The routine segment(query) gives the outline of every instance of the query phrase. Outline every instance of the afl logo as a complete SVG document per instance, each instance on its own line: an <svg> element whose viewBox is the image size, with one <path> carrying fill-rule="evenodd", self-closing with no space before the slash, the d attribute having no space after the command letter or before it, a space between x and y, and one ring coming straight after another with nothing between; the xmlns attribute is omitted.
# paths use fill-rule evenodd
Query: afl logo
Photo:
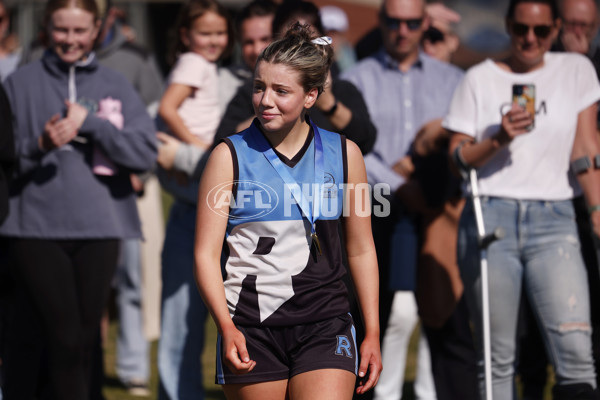
<svg viewBox="0 0 600 400"><path fill-rule="evenodd" d="M207 206L214 212L222 216L232 219L242 220L249 219L254 219L266 216L275 210L279 202L279 197L273 188L261 182L247 180L241 181L226 182L219 185L210 190L206 198ZM230 189L235 186L236 188L236 196L234 197Z"/></svg>

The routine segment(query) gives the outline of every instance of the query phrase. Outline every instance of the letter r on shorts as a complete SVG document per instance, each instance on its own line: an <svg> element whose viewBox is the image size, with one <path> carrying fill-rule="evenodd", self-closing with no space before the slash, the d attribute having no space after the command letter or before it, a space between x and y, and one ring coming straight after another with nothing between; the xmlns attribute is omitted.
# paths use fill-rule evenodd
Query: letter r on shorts
<svg viewBox="0 0 600 400"><path fill-rule="evenodd" d="M342 335L338 335L337 338L337 345L335 354L338 355L343 355L344 352L346 356L350 358L352 357L351 347L351 343L347 337L348 336Z"/></svg>

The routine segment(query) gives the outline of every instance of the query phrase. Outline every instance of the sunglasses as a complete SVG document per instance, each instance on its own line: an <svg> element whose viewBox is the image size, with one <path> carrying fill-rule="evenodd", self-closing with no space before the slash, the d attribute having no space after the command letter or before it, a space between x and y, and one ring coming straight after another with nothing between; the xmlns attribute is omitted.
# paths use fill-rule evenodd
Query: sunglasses
<svg viewBox="0 0 600 400"><path fill-rule="evenodd" d="M532 26L520 23L513 22L511 25L512 27L512 32L517 36L522 37L528 34L529 30L533 29L535 36L541 39L544 39L548 37L552 31L553 25L538 25Z"/></svg>
<svg viewBox="0 0 600 400"><path fill-rule="evenodd" d="M424 32L423 36L423 40L426 40L433 44L440 42L443 42L445 39L445 34L437 28L431 26Z"/></svg>
<svg viewBox="0 0 600 400"><path fill-rule="evenodd" d="M383 16L384 23L387 28L391 30L395 30L399 29L400 25L403 23L405 23L408 29L412 31L418 30L421 26L424 18L410 19L402 19L390 17L384 14Z"/></svg>

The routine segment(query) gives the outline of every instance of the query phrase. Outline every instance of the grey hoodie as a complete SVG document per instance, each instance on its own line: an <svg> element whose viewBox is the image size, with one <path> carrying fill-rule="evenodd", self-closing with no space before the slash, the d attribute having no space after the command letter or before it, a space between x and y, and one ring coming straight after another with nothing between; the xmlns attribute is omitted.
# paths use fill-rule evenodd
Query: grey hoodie
<svg viewBox="0 0 600 400"><path fill-rule="evenodd" d="M16 146L19 166L12 183L10 198L10 214L0 229L0 235L31 238L60 239L141 238L134 193L129 180L130 172L142 172L152 168L156 159L156 143L154 126L141 100L127 79L120 74L98 64L93 53L88 56L87 62L70 65L63 63L53 51L47 50L42 59L23 66L10 76L4 84L13 110ZM37 140L42 134L46 122L55 114L66 114L65 99L75 100L91 109L79 132L80 141L74 141L60 148L47 152L40 151ZM111 98L120 102L124 125L122 130L95 114L100 101ZM100 148L116 166L116 174L112 176L100 176L92 172L92 155L94 146Z"/></svg>

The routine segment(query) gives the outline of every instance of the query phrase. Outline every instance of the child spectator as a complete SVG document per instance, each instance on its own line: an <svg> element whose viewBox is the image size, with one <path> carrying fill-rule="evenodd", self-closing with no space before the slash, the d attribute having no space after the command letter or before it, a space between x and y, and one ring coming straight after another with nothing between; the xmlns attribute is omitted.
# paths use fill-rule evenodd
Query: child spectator
<svg viewBox="0 0 600 400"><path fill-rule="evenodd" d="M177 29L178 39L175 49L175 54L178 58L169 78L169 85L162 98L159 108L159 115L164 121L173 135L185 142L206 149L211 145L220 120L219 105L217 62L228 50L230 46L229 41L231 30L227 12L215 0L193 0L184 9Z"/></svg>

